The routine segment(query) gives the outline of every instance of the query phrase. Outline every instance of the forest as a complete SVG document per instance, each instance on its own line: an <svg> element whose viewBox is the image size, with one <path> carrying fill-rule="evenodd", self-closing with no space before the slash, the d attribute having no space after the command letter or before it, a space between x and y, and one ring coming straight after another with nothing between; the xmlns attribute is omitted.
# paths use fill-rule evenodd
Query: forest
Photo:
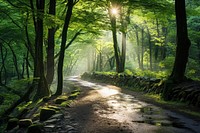
<svg viewBox="0 0 200 133"><path fill-rule="evenodd" d="M31 108L39 101L47 101L53 97L58 97L62 95L66 88L71 88L71 83L66 83L66 79L71 76L82 76L83 79L91 80L95 80L99 82L108 83L127 88L140 88L140 90L158 95L164 100L168 101L183 102L193 107L200 108L200 12L200 0L17 0L0 0L0 95L0 131L5 129L5 123L14 116L19 118L23 113L24 108ZM79 93L79 91L75 91L74 94Z"/></svg>

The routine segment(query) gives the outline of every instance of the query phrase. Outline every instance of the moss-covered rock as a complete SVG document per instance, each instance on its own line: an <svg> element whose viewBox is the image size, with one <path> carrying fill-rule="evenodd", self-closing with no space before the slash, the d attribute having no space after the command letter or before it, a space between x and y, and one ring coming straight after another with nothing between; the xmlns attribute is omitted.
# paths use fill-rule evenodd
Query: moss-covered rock
<svg viewBox="0 0 200 133"><path fill-rule="evenodd" d="M56 112L54 109L46 108L42 108L40 112L40 121L44 121L48 119L53 115L57 113Z"/></svg>
<svg viewBox="0 0 200 133"><path fill-rule="evenodd" d="M27 132L28 133L42 133L43 124L34 124L30 126L29 125Z"/></svg>
<svg viewBox="0 0 200 133"><path fill-rule="evenodd" d="M16 127L17 125L18 127L19 120L16 118L12 118L11 120L10 118L7 124L6 130L10 130Z"/></svg>
<svg viewBox="0 0 200 133"><path fill-rule="evenodd" d="M57 111L60 111L60 108L59 107L50 105L49 107L48 105L48 108L53 109Z"/></svg>
<svg viewBox="0 0 200 133"><path fill-rule="evenodd" d="M66 99L59 98L55 100L55 104L62 104L60 103L64 102L68 100Z"/></svg>
<svg viewBox="0 0 200 133"><path fill-rule="evenodd" d="M31 124L32 126L32 120L30 119L23 119L19 120L19 127L22 128L26 128L30 126Z"/></svg>
<svg viewBox="0 0 200 133"><path fill-rule="evenodd" d="M72 100L76 98L76 97L81 93L79 91L72 93L68 98L68 100Z"/></svg>
<svg viewBox="0 0 200 133"><path fill-rule="evenodd" d="M61 103L61 106L64 107L70 107L70 105L72 102L72 100L68 100L66 101Z"/></svg>

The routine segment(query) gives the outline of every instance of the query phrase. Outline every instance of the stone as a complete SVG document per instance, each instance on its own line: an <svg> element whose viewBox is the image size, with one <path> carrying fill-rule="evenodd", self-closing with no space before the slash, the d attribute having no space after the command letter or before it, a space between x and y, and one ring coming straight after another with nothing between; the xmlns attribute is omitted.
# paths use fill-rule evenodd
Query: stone
<svg viewBox="0 0 200 133"><path fill-rule="evenodd" d="M61 104L63 102L68 101L65 99L61 99L59 98L55 100L55 104Z"/></svg>
<svg viewBox="0 0 200 133"><path fill-rule="evenodd" d="M28 133L42 133L43 124L34 124L30 126L29 125L27 132Z"/></svg>
<svg viewBox="0 0 200 133"><path fill-rule="evenodd" d="M23 119L19 120L19 127L21 128L25 128L30 126L31 124L32 126L32 120L30 119Z"/></svg>
<svg viewBox="0 0 200 133"><path fill-rule="evenodd" d="M46 108L42 108L40 112L40 121L45 121L55 114L56 114L56 111L52 109Z"/></svg>
<svg viewBox="0 0 200 133"><path fill-rule="evenodd" d="M69 125L67 125L66 128L68 132L71 131L75 131L75 128L73 126Z"/></svg>
<svg viewBox="0 0 200 133"><path fill-rule="evenodd" d="M45 128L51 128L51 129L55 128L55 125L51 124L52 125L47 125L43 127Z"/></svg>
<svg viewBox="0 0 200 133"><path fill-rule="evenodd" d="M57 119L51 119L46 121L44 122L48 124L55 123L59 120Z"/></svg>
<svg viewBox="0 0 200 133"><path fill-rule="evenodd" d="M57 111L58 111L62 110L58 107L56 106L48 106L48 108L53 109Z"/></svg>
<svg viewBox="0 0 200 133"><path fill-rule="evenodd" d="M11 120L10 118L7 124L6 130L10 130L18 126L18 124L19 120L16 118L12 118Z"/></svg>
<svg viewBox="0 0 200 133"><path fill-rule="evenodd" d="M65 118L64 117L64 115L59 113L54 115L50 118L52 119L56 119L54 118L59 119Z"/></svg>

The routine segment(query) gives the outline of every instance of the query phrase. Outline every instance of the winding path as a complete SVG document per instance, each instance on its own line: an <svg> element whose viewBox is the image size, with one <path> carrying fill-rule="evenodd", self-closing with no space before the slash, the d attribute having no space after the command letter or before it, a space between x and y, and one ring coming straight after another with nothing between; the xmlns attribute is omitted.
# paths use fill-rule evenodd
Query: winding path
<svg viewBox="0 0 200 133"><path fill-rule="evenodd" d="M77 123L77 129L79 133L200 133L200 122L193 120L181 115L154 105L142 101L137 99L137 95L130 94L122 92L121 88L115 86L97 83L94 83L82 80L77 77L71 77L66 80L72 82L76 85L80 87L82 91L81 95L77 99L68 110L72 116L72 117Z"/></svg>

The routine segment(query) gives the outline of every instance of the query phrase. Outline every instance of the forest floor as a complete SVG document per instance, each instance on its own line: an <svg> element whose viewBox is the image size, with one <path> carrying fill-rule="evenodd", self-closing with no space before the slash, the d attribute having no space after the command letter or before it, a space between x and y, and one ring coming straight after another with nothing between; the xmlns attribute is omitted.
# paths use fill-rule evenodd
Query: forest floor
<svg viewBox="0 0 200 133"><path fill-rule="evenodd" d="M52 99L47 103L43 104L46 106L57 106L61 110L59 114L56 114L47 120L42 122L41 122L37 116L33 121L34 124L40 123L44 124L44 129L43 127L42 132L47 133L200 133L200 119L197 117L188 117L187 115L180 113L176 107L167 108L163 105L158 104L154 101L144 96L142 92L136 92L121 88L111 85L100 83L96 83L82 80L78 77L70 77L64 80L65 85L63 94L67 94L69 90L68 84L73 84L74 87L80 89L80 94L73 101L70 105L65 107L55 104L54 99ZM28 129L24 128L19 128L17 127L12 130L5 133L26 133Z"/></svg>
<svg viewBox="0 0 200 133"><path fill-rule="evenodd" d="M94 83L82 80L77 77L72 77L66 80L72 82L76 85L80 87L81 93L75 101L66 110L70 115L71 119L76 123L76 132L81 133L200 133L200 121L198 118L194 119L185 116L174 111L174 107L172 110L168 109L163 109L163 106L154 105L152 101L144 102L148 100L143 97L141 92L135 92L127 90L122 90L121 88L111 85L104 84L100 83Z"/></svg>

